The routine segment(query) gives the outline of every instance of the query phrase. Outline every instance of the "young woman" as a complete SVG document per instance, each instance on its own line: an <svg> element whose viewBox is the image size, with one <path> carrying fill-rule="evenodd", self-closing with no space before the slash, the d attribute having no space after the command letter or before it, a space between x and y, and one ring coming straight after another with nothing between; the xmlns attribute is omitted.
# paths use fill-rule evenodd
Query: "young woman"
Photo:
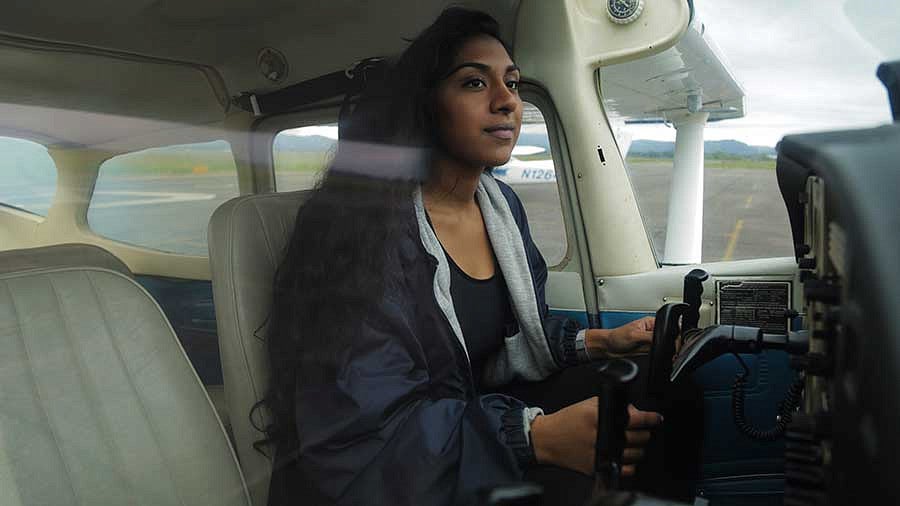
<svg viewBox="0 0 900 506"><path fill-rule="evenodd" d="M522 104L517 92L519 71L499 37L497 22L483 13L451 8L409 45L384 81L355 112L341 138L399 147L386 155L383 147L373 148L376 154L361 160L348 154L366 150L342 143L327 175L298 214L295 232L277 276L273 312L267 332L272 384L266 402L272 422L266 431L278 454L269 503L408 504L471 504L478 489L519 480L534 463L550 464L592 474L597 423L597 399L587 399L551 414L493 390L514 381L539 381L562 369L612 354L629 353L650 342L653 320L644 319L614 330L581 330L576 322L550 316L543 297L547 268L531 238L523 206L510 187L492 178L489 169L507 162L521 128ZM660 416L631 408L626 462L635 462Z"/></svg>

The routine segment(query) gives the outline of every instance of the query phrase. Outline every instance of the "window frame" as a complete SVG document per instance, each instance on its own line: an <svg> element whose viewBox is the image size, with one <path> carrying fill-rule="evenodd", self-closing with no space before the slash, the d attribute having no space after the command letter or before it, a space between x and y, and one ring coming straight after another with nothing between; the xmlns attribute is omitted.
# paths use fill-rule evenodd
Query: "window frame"
<svg viewBox="0 0 900 506"><path fill-rule="evenodd" d="M519 94L521 99L537 108L543 117L546 126L556 178L556 183L565 231L566 246L564 255L558 263L547 267L551 271L575 271L585 276L581 258L589 258L586 249L586 231L582 217L573 175L571 159L565 134L561 121L549 93L537 83L524 80L519 84Z"/></svg>

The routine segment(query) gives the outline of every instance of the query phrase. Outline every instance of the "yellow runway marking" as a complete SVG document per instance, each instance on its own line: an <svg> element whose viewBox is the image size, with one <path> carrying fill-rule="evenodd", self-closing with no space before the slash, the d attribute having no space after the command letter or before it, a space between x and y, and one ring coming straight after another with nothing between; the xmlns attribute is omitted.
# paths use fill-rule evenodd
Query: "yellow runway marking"
<svg viewBox="0 0 900 506"><path fill-rule="evenodd" d="M753 199L753 195L751 195L747 197L745 205L746 208L749 208L751 204Z"/></svg>
<svg viewBox="0 0 900 506"><path fill-rule="evenodd" d="M730 238L728 243L722 260L726 261L731 259L733 255L740 233L743 227L743 220L739 219L735 224L733 231L729 234Z"/></svg>

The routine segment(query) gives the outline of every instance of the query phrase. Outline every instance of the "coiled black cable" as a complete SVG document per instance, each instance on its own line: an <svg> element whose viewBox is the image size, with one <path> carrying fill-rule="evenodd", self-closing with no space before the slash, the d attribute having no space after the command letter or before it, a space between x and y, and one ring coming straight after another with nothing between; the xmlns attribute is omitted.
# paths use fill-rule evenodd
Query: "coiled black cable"
<svg viewBox="0 0 900 506"><path fill-rule="evenodd" d="M765 430L751 426L746 419L745 410L745 394L744 390L749 374L745 372L737 375L733 387L732 398L733 418L738 429L745 435L753 439L764 441L773 441L781 437L792 420L793 414L799 405L805 384L805 379L802 374L796 379L789 389L784 399L779 406L779 413L775 426Z"/></svg>

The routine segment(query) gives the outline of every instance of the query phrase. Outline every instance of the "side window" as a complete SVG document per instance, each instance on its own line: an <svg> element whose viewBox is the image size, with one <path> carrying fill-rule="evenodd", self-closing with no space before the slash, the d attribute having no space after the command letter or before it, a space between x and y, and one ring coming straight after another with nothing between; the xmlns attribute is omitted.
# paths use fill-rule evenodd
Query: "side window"
<svg viewBox="0 0 900 506"><path fill-rule="evenodd" d="M273 143L273 154L276 191L294 191L312 188L315 184L323 169L328 165L337 141L337 124L327 124L323 125L300 127L279 132Z"/></svg>
<svg viewBox="0 0 900 506"><path fill-rule="evenodd" d="M220 204L239 194L236 169L230 146L226 141L219 141L154 148L113 157L102 164L88 212L88 223L94 232L110 239L171 253L207 256L207 224L212 213Z"/></svg>
<svg viewBox="0 0 900 506"><path fill-rule="evenodd" d="M525 206L534 241L543 254L548 265L553 266L559 264L565 256L567 249L566 235L553 161L551 155L547 128L542 114L534 105L526 103L522 131L510 161L505 166L494 168L494 175L512 186ZM301 127L280 132L273 143L273 155L277 191L292 191L312 188L332 156L337 138L337 125L326 125Z"/></svg>
<svg viewBox="0 0 900 506"><path fill-rule="evenodd" d="M0 137L0 204L20 209L41 216L46 216L56 191L57 179L56 166L45 147L32 141L7 137Z"/></svg>
<svg viewBox="0 0 900 506"><path fill-rule="evenodd" d="M494 168L494 176L512 186L525 207L533 239L544 257L548 266L555 266L563 261L568 247L555 168L551 153L547 126L541 111L534 105L526 102L524 106L522 130L509 162L503 166Z"/></svg>
<svg viewBox="0 0 900 506"><path fill-rule="evenodd" d="M709 262L787 256L794 255L788 217L777 183L775 171L775 152L773 147L749 145L735 140L707 140L705 144L702 261ZM664 264L669 200L678 196L670 194L674 164L675 129L661 126L628 125L620 134L620 138L632 138L626 160L628 172L644 222L659 260Z"/></svg>

